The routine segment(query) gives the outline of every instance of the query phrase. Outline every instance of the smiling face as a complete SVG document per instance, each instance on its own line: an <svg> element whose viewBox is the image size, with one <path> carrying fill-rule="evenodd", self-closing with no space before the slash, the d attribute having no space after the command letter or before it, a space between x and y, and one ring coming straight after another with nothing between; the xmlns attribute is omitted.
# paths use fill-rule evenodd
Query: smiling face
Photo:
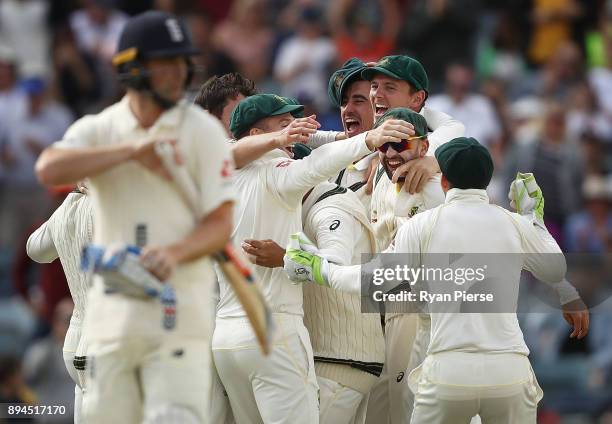
<svg viewBox="0 0 612 424"><path fill-rule="evenodd" d="M286 113L280 115L272 116L264 118L255 123L249 132L249 135L255 135L280 131L289 125L295 119L291 113ZM293 153L291 147L284 147L280 149L284 151L291 157L293 157Z"/></svg>
<svg viewBox="0 0 612 424"><path fill-rule="evenodd" d="M390 77L381 73L377 73L372 80L370 84L370 99L376 119L383 115L388 109L400 107L406 107L418 112L422 108L425 98L425 93L423 90L415 91L408 82Z"/></svg>
<svg viewBox="0 0 612 424"><path fill-rule="evenodd" d="M427 138L423 139L418 139L409 141L408 148L400 152L396 151L391 145L384 153L379 151L380 161L382 164L389 179L391 179L398 167L411 160L424 157L428 149L429 145ZM397 181L403 182L406 177L400 177Z"/></svg>
<svg viewBox="0 0 612 424"><path fill-rule="evenodd" d="M342 104L340 109L341 113L341 117L345 133L349 138L371 129L374 123L373 110L370 102L368 98L369 94L370 84L368 81L359 80L351 83L344 90L342 98Z"/></svg>

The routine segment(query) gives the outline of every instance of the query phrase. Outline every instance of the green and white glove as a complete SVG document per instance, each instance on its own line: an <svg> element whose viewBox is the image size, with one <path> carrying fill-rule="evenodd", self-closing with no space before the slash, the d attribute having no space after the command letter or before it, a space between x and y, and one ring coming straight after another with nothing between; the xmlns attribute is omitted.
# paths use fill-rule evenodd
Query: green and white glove
<svg viewBox="0 0 612 424"><path fill-rule="evenodd" d="M291 234L284 258L284 269L291 280L297 283L304 282L313 282L322 286L329 287L328 276L329 263L326 259L318 255L319 250L302 232Z"/></svg>
<svg viewBox="0 0 612 424"><path fill-rule="evenodd" d="M546 228L544 224L544 198L542 192L535 179L533 173L522 173L518 172L515 180L511 183L508 195L511 207L516 210L519 214L524 215L531 216L534 224L538 225L543 228Z"/></svg>

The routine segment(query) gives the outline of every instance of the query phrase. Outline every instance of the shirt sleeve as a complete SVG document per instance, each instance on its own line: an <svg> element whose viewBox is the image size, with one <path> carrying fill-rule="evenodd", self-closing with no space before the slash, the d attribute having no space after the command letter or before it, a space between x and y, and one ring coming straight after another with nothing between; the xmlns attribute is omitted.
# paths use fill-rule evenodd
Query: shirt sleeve
<svg viewBox="0 0 612 424"><path fill-rule="evenodd" d="M301 202L304 194L317 184L328 179L336 174L355 160L359 159L371 152L367 146L365 140L367 132L348 139L327 144L315 150L308 156L300 160L279 159L264 168L261 176L267 189L280 201L290 209L297 207Z"/></svg>
<svg viewBox="0 0 612 424"><path fill-rule="evenodd" d="M564 279L567 268L565 257L557 243L547 230L539 226L533 224L531 220L518 214L513 213L512 216L518 224L522 239L524 255L524 269L530 272L538 279L546 283L551 284L561 283Z"/></svg>
<svg viewBox="0 0 612 424"><path fill-rule="evenodd" d="M463 136L465 132L465 128L464 124L445 113L425 107L423 107L421 113L425 118L429 128L433 131L428 135L429 145L427 155L433 156L437 148L455 138Z"/></svg>
<svg viewBox="0 0 612 424"><path fill-rule="evenodd" d="M205 142L196 142L192 144L198 159L198 166L196 172L196 182L200 196L200 209L204 217L225 202L236 200L231 178L234 167L229 146L226 141L227 137L225 131L219 122L210 118L205 121L207 123L203 137L196 137L197 141L205 140Z"/></svg>
<svg viewBox="0 0 612 424"><path fill-rule="evenodd" d="M44 223L30 235L27 241L26 248L27 255L33 260L38 263L50 263L57 259L59 255L53 240L49 226L51 219Z"/></svg>
<svg viewBox="0 0 612 424"><path fill-rule="evenodd" d="M87 115L74 122L68 129L61 140L53 144L52 147L63 148L73 148L92 147L98 145L98 139L96 131L96 121L94 115Z"/></svg>
<svg viewBox="0 0 612 424"><path fill-rule="evenodd" d="M352 259L357 237L360 233L360 229L361 223L357 222L351 215L337 208L326 207L318 210L312 218L315 236L315 244L318 246L321 256L325 257L329 262L341 265L349 265Z"/></svg>
<svg viewBox="0 0 612 424"><path fill-rule="evenodd" d="M309 148L315 149L324 145L335 141L336 137L339 132L335 131L316 131L314 134L310 135L307 144Z"/></svg>

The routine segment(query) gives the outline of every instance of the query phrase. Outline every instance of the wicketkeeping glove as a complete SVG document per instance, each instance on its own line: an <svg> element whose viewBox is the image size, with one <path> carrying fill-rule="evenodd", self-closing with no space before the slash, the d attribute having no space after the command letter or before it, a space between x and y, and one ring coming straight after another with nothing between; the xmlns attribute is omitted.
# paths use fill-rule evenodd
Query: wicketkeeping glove
<svg viewBox="0 0 612 424"><path fill-rule="evenodd" d="M328 276L329 264L327 260L318 254L320 250L301 232L290 235L289 241L284 258L284 269L291 280L297 283L302 282L313 282L320 285L329 287Z"/></svg>
<svg viewBox="0 0 612 424"><path fill-rule="evenodd" d="M515 180L511 183L508 195L511 207L517 211L521 215L531 216L533 223L545 229L544 220L544 198L542 192L535 179L533 173L517 173Z"/></svg>

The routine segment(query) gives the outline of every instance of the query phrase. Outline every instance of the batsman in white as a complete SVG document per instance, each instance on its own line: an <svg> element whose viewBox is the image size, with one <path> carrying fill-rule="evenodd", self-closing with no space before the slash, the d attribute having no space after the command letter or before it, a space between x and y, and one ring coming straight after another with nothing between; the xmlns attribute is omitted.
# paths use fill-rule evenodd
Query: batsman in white
<svg viewBox="0 0 612 424"><path fill-rule="evenodd" d="M213 341L213 354L220 377L227 390L237 423L255 422L317 423L319 419L317 389L311 344L303 320L302 288L291 284L283 270L255 266L255 274L265 297L273 312L278 334L271 353L266 359L260 352L242 307L224 279L220 276L221 295ZM386 126L350 139L324 145L302 160L291 160L284 149L275 149L236 172L234 183L240 195L240 206L236 209L235 226L233 237L236 243L249 239L271 239L281 244L292 233L301 230L301 205L304 194L317 184L324 181L355 160L364 156L386 141L397 142L413 133L411 127L402 121L392 120ZM232 113L231 129L236 140L245 136L277 131L289 126L295 119L292 114L304 109L301 105L290 104L279 96L264 94L245 98ZM316 132L316 124L309 129L306 125L303 132Z"/></svg>
<svg viewBox="0 0 612 424"><path fill-rule="evenodd" d="M98 114L80 119L68 130L63 139L43 152L36 165L37 176L45 185L66 184L88 177L94 209L94 242L99 245L136 244L146 239L141 256L141 264L160 280L172 285L176 293L176 326L168 330L161 324L165 311L159 301L137 299L118 292L108 293L101 278L96 275L89 295L84 330L88 337L88 355L87 390L84 397L84 418L87 423L165 423L169 422L200 423L206 421L210 360L210 307L214 272L209 254L222 249L229 240L233 198L230 186L231 161L222 125L202 109L181 100L190 74L189 56L196 53L184 26L172 15L155 10L130 18L121 34L118 51L113 63L128 92L123 99ZM170 140L177 160L183 161L199 192L198 202L204 217L196 221L192 211L156 153L156 142Z"/></svg>
<svg viewBox="0 0 612 424"><path fill-rule="evenodd" d="M59 258L63 268L74 305L69 327L64 341L63 352L65 364L69 374L75 383L75 395L74 420L76 424L81 423L83 393L85 389L86 339L82 332L82 327L87 301L87 293L92 281L86 273L80 270L80 258L83 247L92 242L93 234L93 212L92 205L85 186L81 184L69 194L64 201L46 222L41 225L28 239L26 248L28 256L35 261L41 263L49 263Z"/></svg>

